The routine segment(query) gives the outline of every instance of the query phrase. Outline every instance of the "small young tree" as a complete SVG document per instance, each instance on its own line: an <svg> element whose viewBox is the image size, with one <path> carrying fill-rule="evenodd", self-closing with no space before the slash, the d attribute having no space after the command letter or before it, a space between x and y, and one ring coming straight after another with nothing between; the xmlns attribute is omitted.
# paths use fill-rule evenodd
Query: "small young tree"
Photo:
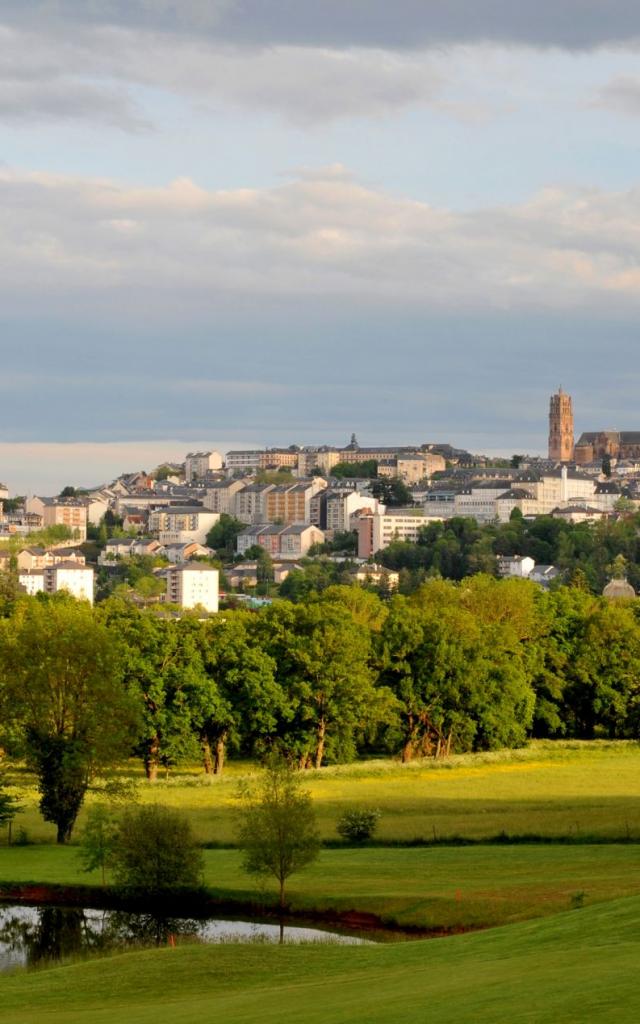
<svg viewBox="0 0 640 1024"><path fill-rule="evenodd" d="M81 835L81 843L80 856L83 871L88 873L100 868L103 886L106 880L106 869L112 859L118 828L114 813L105 804L97 804L89 810L86 824Z"/></svg>
<svg viewBox="0 0 640 1024"><path fill-rule="evenodd" d="M309 792L301 789L301 779L298 771L285 762L275 761L268 765L257 787L246 786L241 792L243 800L237 832L237 839L243 855L243 868L249 874L265 877L272 876L278 881L280 909L285 907L285 886L288 878L315 860L320 851L320 837L317 829L315 813Z"/></svg>
<svg viewBox="0 0 640 1024"><path fill-rule="evenodd" d="M0 828L8 825L8 841L11 845L11 832L13 820L15 816L22 808L16 797L7 791L6 786L6 780L0 770Z"/></svg>
<svg viewBox="0 0 640 1024"><path fill-rule="evenodd" d="M195 842L188 819L178 811L159 805L151 805L128 809L123 816L116 834L111 857L116 883L122 889L135 895L153 898L169 895L177 890L198 888L202 883L203 854Z"/></svg>

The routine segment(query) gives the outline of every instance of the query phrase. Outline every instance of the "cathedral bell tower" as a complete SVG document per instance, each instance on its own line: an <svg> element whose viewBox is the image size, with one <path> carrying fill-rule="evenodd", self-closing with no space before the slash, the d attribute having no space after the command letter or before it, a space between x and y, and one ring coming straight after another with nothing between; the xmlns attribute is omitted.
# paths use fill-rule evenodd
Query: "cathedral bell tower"
<svg viewBox="0 0 640 1024"><path fill-rule="evenodd" d="M548 456L551 461L570 462L574 460L574 425L572 403L571 397L563 392L561 386L557 393L551 396L549 412L549 435Z"/></svg>

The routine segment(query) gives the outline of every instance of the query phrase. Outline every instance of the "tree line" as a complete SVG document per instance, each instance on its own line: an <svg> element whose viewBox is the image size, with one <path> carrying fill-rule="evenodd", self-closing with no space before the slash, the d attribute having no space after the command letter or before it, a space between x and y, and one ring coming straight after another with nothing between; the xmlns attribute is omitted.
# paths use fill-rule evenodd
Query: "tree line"
<svg viewBox="0 0 640 1024"><path fill-rule="evenodd" d="M523 745L529 737L637 737L640 724L640 616L637 602L609 602L590 593L580 582L547 593L525 580L499 580L480 574L457 583L434 578L410 595L394 595L388 602L359 586L332 586L297 603L282 599L259 611L227 610L212 618L139 608L113 597L92 608L65 595L7 598L0 602L0 744L13 756L25 756L38 776L43 816L56 824L60 842L68 838L87 789L118 760L136 755L150 781L176 764L200 758L206 774L222 773L227 753L263 757L274 753L305 769L377 752L410 758Z"/></svg>
<svg viewBox="0 0 640 1024"><path fill-rule="evenodd" d="M629 581L640 593L640 514L626 514L614 520L605 519L595 523L571 523L549 516L539 516L532 520L525 520L517 511L507 523L479 524L471 517L456 517L440 522L431 523L422 529L417 543L395 541L377 555L376 560L401 574L400 587L405 593L414 590L428 577L438 575L448 579L459 580L476 573L496 574L498 556L529 555L539 564L552 564L564 573L565 581L577 570L584 574L589 587L594 593L600 593L610 577L612 564L619 555L625 559Z"/></svg>

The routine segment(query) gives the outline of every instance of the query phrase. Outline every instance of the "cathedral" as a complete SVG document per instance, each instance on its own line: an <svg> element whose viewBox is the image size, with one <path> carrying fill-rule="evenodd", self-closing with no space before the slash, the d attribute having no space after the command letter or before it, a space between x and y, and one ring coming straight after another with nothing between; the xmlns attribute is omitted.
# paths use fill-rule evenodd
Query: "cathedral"
<svg viewBox="0 0 640 1024"><path fill-rule="evenodd" d="M549 433L548 458L555 462L573 462L577 465L585 465L596 462L601 462L603 458L608 457L616 461L628 459L633 460L640 460L640 431L611 431L583 432L574 445L574 425L572 399L560 387L557 393L551 396L549 411Z"/></svg>

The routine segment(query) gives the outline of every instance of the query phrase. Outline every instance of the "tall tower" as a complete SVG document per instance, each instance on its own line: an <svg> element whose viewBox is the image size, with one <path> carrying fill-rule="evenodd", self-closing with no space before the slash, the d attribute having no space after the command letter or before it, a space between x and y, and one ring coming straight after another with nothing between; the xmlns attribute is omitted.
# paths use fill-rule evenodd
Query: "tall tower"
<svg viewBox="0 0 640 1024"><path fill-rule="evenodd" d="M574 459L574 425L572 403L571 397L563 392L561 386L557 393L551 396L549 412L549 438L548 455L549 459L554 461L569 462Z"/></svg>

